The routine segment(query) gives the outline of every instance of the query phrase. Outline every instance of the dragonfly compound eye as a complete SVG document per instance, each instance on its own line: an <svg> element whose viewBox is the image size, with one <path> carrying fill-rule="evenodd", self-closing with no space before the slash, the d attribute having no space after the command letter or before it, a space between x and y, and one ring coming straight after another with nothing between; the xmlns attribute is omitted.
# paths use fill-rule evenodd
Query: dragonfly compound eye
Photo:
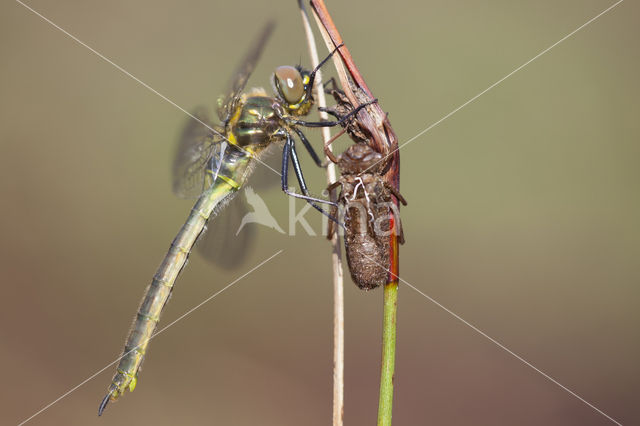
<svg viewBox="0 0 640 426"><path fill-rule="evenodd" d="M294 105L300 103L303 99L305 92L304 86L300 72L295 68L291 66L280 66L275 71L274 76L274 80L277 90L287 103Z"/></svg>

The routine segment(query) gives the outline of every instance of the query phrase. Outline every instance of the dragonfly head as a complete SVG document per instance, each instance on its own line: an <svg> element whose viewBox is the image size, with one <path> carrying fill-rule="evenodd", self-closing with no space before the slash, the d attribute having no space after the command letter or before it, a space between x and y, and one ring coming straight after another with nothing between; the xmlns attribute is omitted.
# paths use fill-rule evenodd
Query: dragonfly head
<svg viewBox="0 0 640 426"><path fill-rule="evenodd" d="M310 73L304 70L300 67L286 66L281 66L275 69L273 77L273 83L275 91L278 97L283 103L285 108L291 113L295 115L306 115L309 111L313 103L313 98L311 94L313 83Z"/></svg>

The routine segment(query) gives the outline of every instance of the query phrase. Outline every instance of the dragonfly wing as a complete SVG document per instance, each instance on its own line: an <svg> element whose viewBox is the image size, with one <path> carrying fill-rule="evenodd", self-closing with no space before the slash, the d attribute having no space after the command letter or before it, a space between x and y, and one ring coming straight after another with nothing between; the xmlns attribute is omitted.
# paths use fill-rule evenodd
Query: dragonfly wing
<svg viewBox="0 0 640 426"><path fill-rule="evenodd" d="M201 108L195 110L193 115L198 119L189 118L182 131L172 166L173 192L181 198L195 198L201 194L205 186L206 171L216 147L223 139L218 133L214 133L208 126L213 128L205 108Z"/></svg>
<svg viewBox="0 0 640 426"><path fill-rule="evenodd" d="M235 111L242 92L261 55L262 52L275 26L275 21L268 21L256 39L252 47L247 54L238 67L231 81L226 95L223 95L218 101L218 115L220 119L225 126Z"/></svg>
<svg viewBox="0 0 640 426"><path fill-rule="evenodd" d="M207 260L216 265L225 269L234 269L242 265L248 256L256 236L256 228L254 223L244 227L242 221L249 212L249 208L245 199L244 191L240 191L240 193L210 221L206 231L199 238L196 244L196 250Z"/></svg>
<svg viewBox="0 0 640 426"><path fill-rule="evenodd" d="M280 175L282 163L282 154L281 145L274 143L259 155L259 159L251 175L248 179L248 183L259 193L280 185L281 176Z"/></svg>
<svg viewBox="0 0 640 426"><path fill-rule="evenodd" d="M256 164L255 169L235 198L231 200L229 204L218 210L218 214L209 221L208 231L201 234L196 247L197 251L212 263L226 269L233 269L243 264L250 254L257 232L257 222L282 232L275 220L264 220L272 216L259 194L279 184L279 176L263 164ZM259 159L275 170L280 170L281 157L277 155L271 155L267 152L263 152Z"/></svg>

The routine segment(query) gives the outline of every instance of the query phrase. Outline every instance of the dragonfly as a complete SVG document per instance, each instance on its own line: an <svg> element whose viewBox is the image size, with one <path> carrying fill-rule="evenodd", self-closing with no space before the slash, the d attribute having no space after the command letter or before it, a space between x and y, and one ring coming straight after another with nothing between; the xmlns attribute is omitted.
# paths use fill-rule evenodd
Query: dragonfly
<svg viewBox="0 0 640 426"><path fill-rule="evenodd" d="M312 71L305 70L300 66L280 66L276 68L272 80L276 96L269 96L263 88L257 88L244 92L245 87L274 28L274 22L268 22L259 34L253 46L241 62L231 81L230 88L218 101L218 114L221 124L214 126L201 110L197 111L182 132L173 166L173 191L180 197L198 197L185 222L178 232L146 291L134 320L115 374L98 410L100 416L110 401L115 401L128 390L133 391L137 385L138 374L164 307L196 241L206 228L208 221L224 208L244 185L256 166L272 146L282 146L281 186L286 194L305 200L323 213L329 215L318 204L336 204L329 201L311 196L305 182L295 144L294 135L298 137L315 163L322 167L323 163L299 127L330 127L340 125L346 120L312 122L302 120L311 110L314 103L312 93L316 71L331 57L335 50ZM288 170L291 163L302 194L290 190L288 184Z"/></svg>

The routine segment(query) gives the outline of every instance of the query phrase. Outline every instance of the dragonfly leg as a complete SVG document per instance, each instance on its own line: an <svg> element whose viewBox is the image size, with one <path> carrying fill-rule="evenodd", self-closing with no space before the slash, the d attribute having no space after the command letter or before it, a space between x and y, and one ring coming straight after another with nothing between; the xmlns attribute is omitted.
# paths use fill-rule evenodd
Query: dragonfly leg
<svg viewBox="0 0 640 426"><path fill-rule="evenodd" d="M345 43L341 43L340 45L336 46L332 52L326 57L313 69L309 75L309 82L306 89L307 91L307 98L311 98L313 87L316 74L319 70Z"/></svg>
<svg viewBox="0 0 640 426"><path fill-rule="evenodd" d="M407 202L405 198L398 192L396 188L384 181L384 185L403 205L407 206Z"/></svg>
<svg viewBox="0 0 640 426"><path fill-rule="evenodd" d="M334 76L322 83L323 90L324 90L326 94L332 94L333 91L339 90ZM328 89L328 87L330 84L332 88Z"/></svg>
<svg viewBox="0 0 640 426"><path fill-rule="evenodd" d="M330 108L326 107L319 107L318 110L322 112L324 112L333 116L338 119L342 118L341 117L338 113Z"/></svg>
<svg viewBox="0 0 640 426"><path fill-rule="evenodd" d="M336 126L341 125L346 121L356 114L362 109L367 106L377 102L379 100L375 99L374 100L366 102L360 105L342 117L338 120L334 121L325 121L315 122L300 120L295 119L291 117L284 117L285 120L291 124L314 128L315 127L332 127Z"/></svg>
<svg viewBox="0 0 640 426"><path fill-rule="evenodd" d="M306 200L310 204L316 209L333 221L337 223L337 219L329 214L316 203L328 204L335 207L337 203L317 198L310 196L304 177L302 173L297 153L295 149L294 141L291 135L287 135L287 140L283 148L282 177L281 181L282 185L282 189L287 195ZM288 179L288 165L290 156L293 165L295 174L303 194L296 193L289 190Z"/></svg>
<svg viewBox="0 0 640 426"><path fill-rule="evenodd" d="M323 163L315 151L313 147L304 134L300 129L294 127L293 129L296 133L302 142L311 157L317 166L323 168L327 166Z"/></svg>
<svg viewBox="0 0 640 426"><path fill-rule="evenodd" d="M297 153L293 139L290 139L290 149L291 161L293 165L295 174L302 191L305 197L300 197L308 201L317 202L330 205L336 205L336 203L329 201L317 198L311 197L306 184L302 171ZM293 196L298 196L301 194L296 194ZM320 208L320 209L324 214L324 210ZM313 206L317 208L319 207Z"/></svg>
<svg viewBox="0 0 640 426"><path fill-rule="evenodd" d="M346 133L347 129L343 128L341 131L336 134L331 138L324 143L324 150L325 154L332 162L337 164L338 163L338 159L329 148L329 147L334 141L345 133Z"/></svg>
<svg viewBox="0 0 640 426"><path fill-rule="evenodd" d="M332 205L336 205L336 203L310 196L307 186L302 173L297 152L292 137L287 134L287 141L286 141L283 149L282 168L282 177L281 179L282 189L287 195L306 200L315 208L324 214L327 213L315 203L320 203ZM303 194L296 193L289 190L288 179L288 165L290 157L293 165L295 173L302 190Z"/></svg>
<svg viewBox="0 0 640 426"><path fill-rule="evenodd" d="M397 239L399 244L404 244L405 240L404 238L404 234L401 220L399 210L395 205L392 205L393 215L395 217L395 221L397 232ZM407 206L407 201L399 192L395 187L384 181L385 188L391 192L403 205Z"/></svg>
<svg viewBox="0 0 640 426"><path fill-rule="evenodd" d="M336 181L327 187L327 191L329 195L330 200L334 202L336 201L335 193L334 191L341 185L341 181ZM336 226L337 222L331 221L328 224L328 228L327 237L330 241L336 231ZM332 205L330 213L333 217L338 218L340 211L337 204L333 206ZM341 226L344 227L344 225Z"/></svg>

